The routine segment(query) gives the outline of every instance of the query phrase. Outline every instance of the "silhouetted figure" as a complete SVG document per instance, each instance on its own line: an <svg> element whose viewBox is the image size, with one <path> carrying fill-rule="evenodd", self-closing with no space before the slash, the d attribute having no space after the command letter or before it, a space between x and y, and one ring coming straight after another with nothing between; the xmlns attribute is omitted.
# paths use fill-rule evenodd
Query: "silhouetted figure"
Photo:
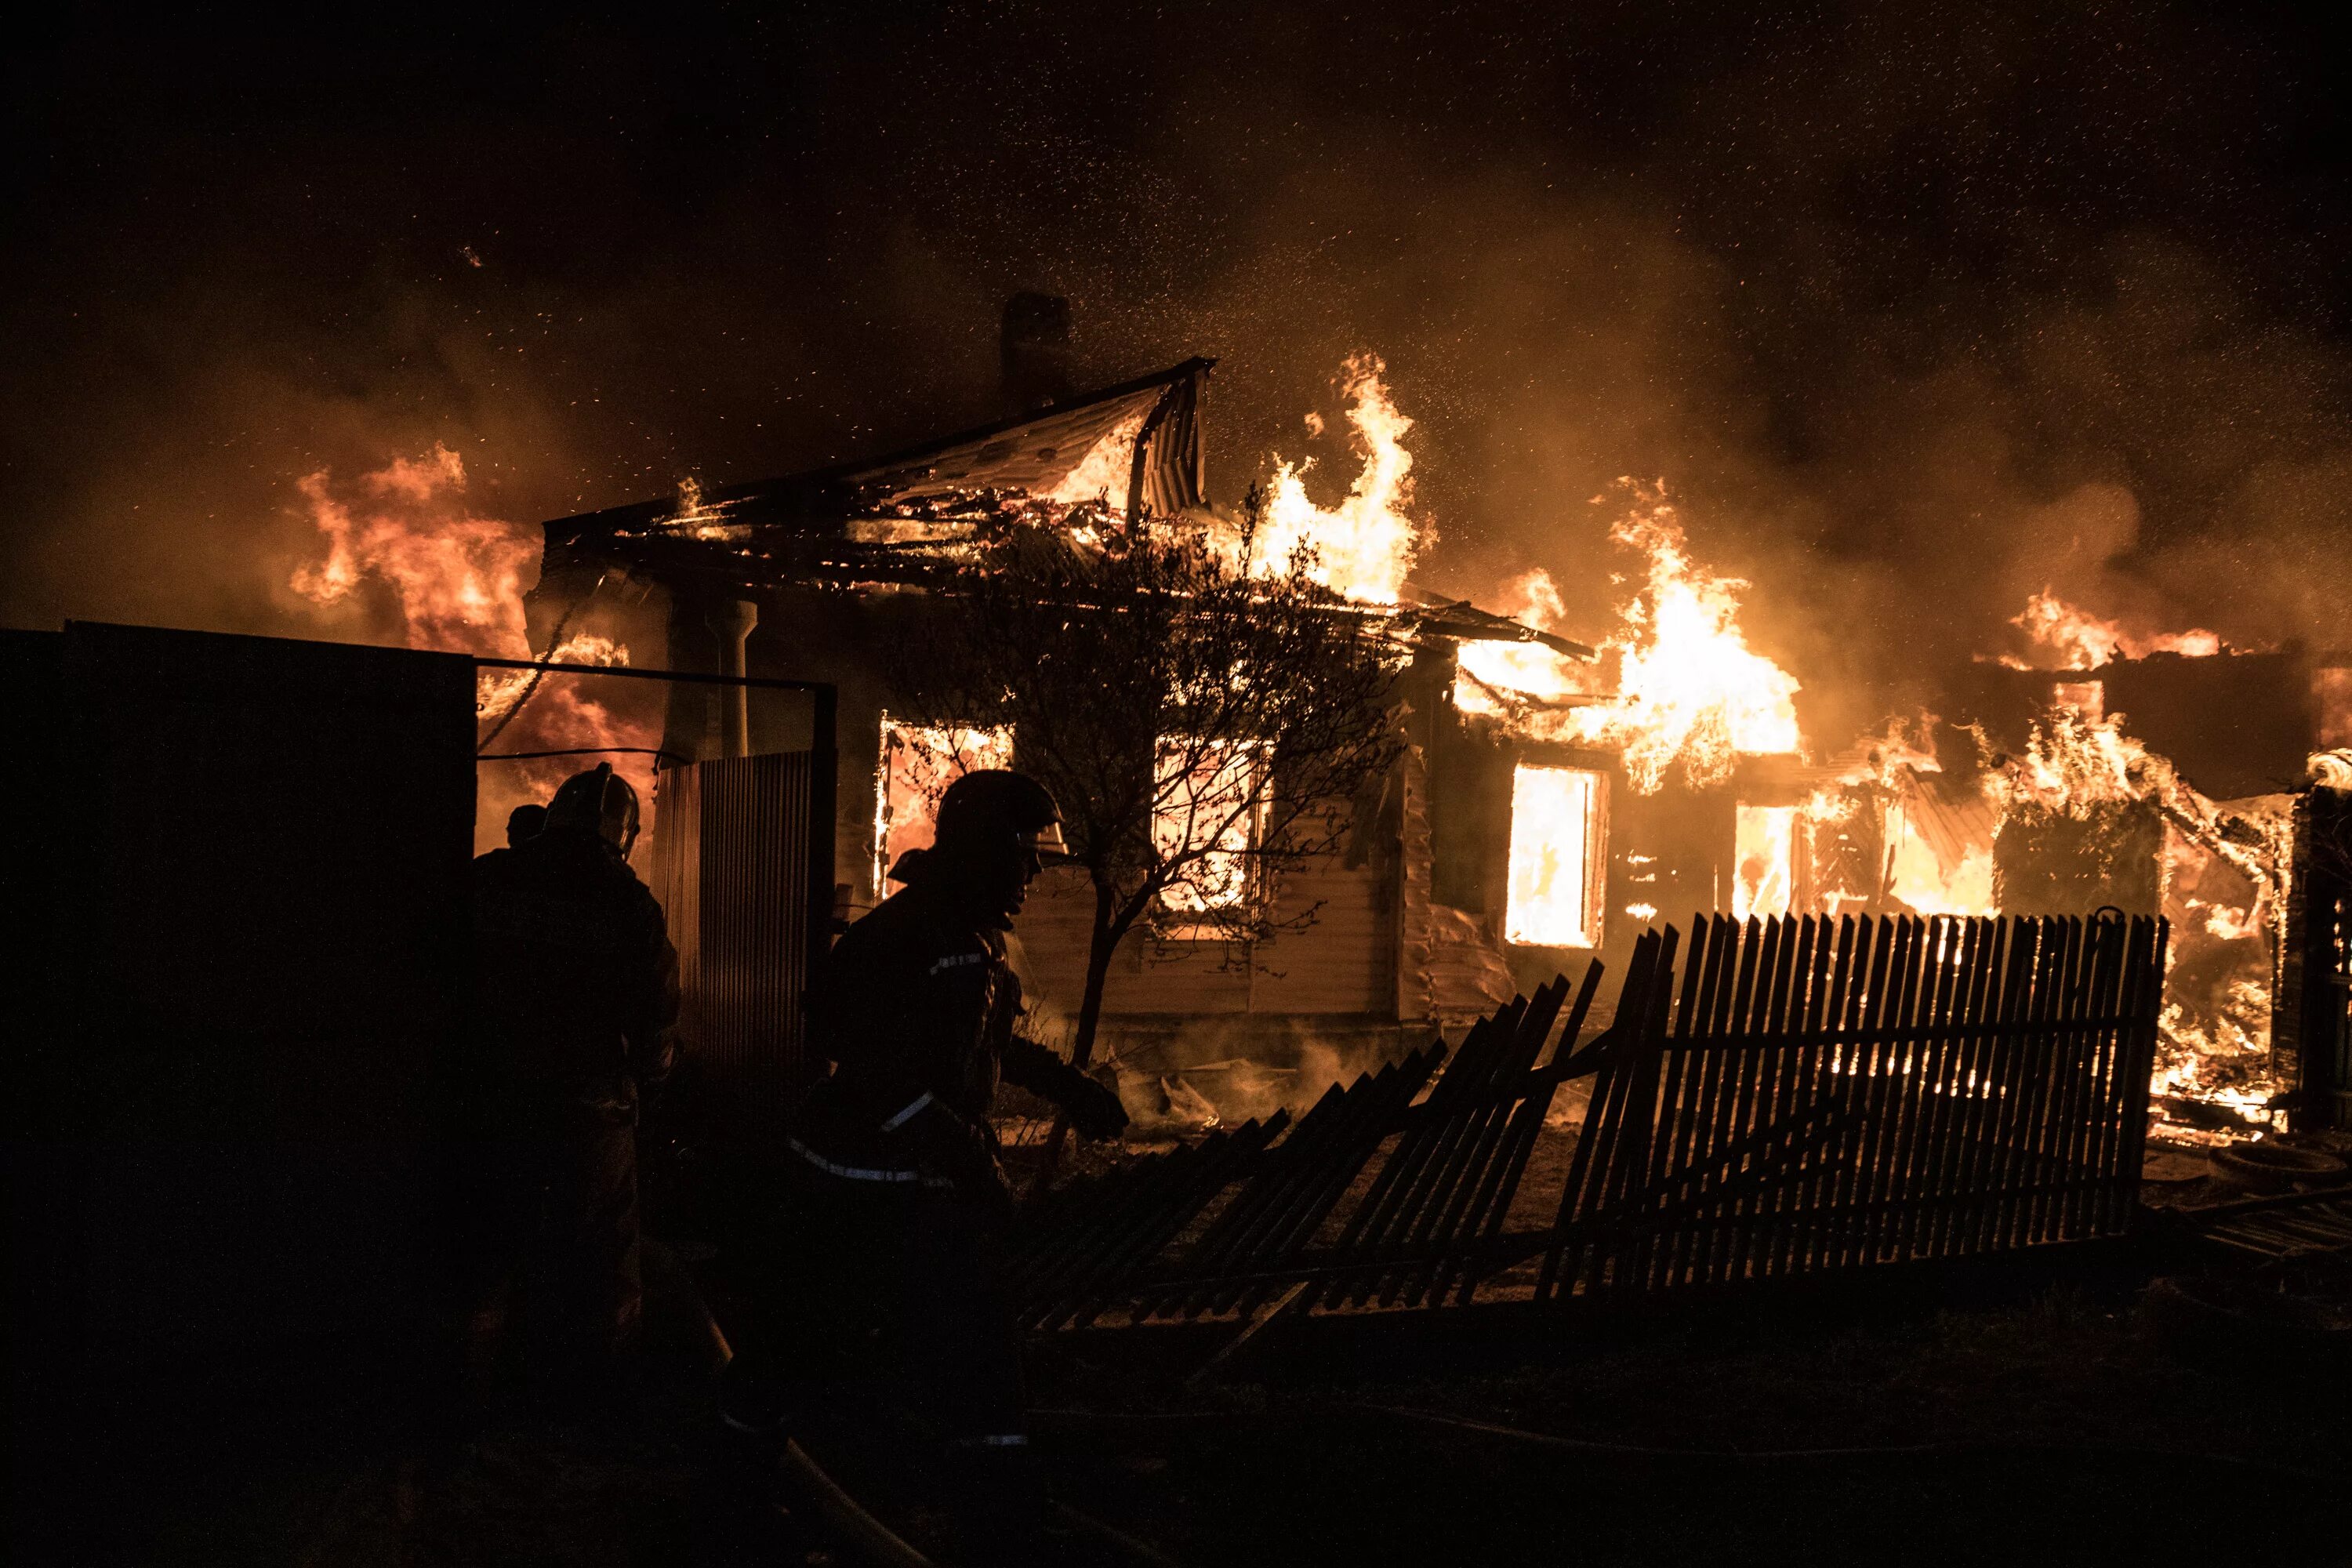
<svg viewBox="0 0 2352 1568"><path fill-rule="evenodd" d="M510 812L506 824L507 845L510 848L519 847L527 840L537 836L544 826L548 807L538 804L525 804L515 806Z"/></svg>
<svg viewBox="0 0 2352 1568"><path fill-rule="evenodd" d="M985 771L958 778L940 798L933 847L907 852L891 873L905 888L847 931L815 979L809 1000L810 1041L835 1070L814 1090L786 1142L799 1166L790 1217L797 1237L784 1268L790 1342L772 1348L815 1375L894 1372L903 1378L910 1407L951 1445L977 1497L1024 1490L1026 1434L1017 1341L1001 1274L1001 1233L1012 1205L989 1113L1001 1078L1062 1105L1084 1136L1112 1137L1128 1123L1117 1094L1020 1034L1020 985L1005 959L1004 936L1044 859L1062 851L1058 809L1043 785L1017 773ZM855 1352L878 1334L885 1363L860 1363Z"/></svg>
<svg viewBox="0 0 2352 1568"><path fill-rule="evenodd" d="M547 808L543 827L514 847L479 857L473 870L478 1018L465 1079L477 1150L487 1152L472 1197L474 1349L478 1358L495 1352L519 1284L533 1372L572 1393L590 1393L637 1336L641 1292L635 1137L640 1089L664 1072L678 1001L677 960L659 906L626 863L639 824L635 791L604 764L566 781Z"/></svg>

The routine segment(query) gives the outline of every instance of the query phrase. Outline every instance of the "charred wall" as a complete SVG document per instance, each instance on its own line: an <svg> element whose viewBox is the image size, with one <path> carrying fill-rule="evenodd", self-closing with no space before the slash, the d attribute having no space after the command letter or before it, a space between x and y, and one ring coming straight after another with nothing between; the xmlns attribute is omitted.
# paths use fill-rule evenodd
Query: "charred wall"
<svg viewBox="0 0 2352 1568"><path fill-rule="evenodd" d="M2193 657L2162 651L2139 658L2119 658L2088 671L2022 670L1988 663L1970 664L1948 672L1934 710L1954 724L1977 724L1997 751L2020 752L2059 684L2096 686L2100 714L2111 719L2120 715L2125 732L2170 761L2187 781L2213 800L2228 800L2300 788L2306 758L2320 740L2320 715L2311 664L2299 646L2290 645L2277 651Z"/></svg>

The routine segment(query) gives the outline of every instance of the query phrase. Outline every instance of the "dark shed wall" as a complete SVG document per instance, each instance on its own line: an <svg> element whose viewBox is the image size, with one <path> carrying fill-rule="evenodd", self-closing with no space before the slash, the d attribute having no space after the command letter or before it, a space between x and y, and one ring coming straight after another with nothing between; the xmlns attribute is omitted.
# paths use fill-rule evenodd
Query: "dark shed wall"
<svg viewBox="0 0 2352 1568"><path fill-rule="evenodd" d="M2096 683L2106 717L2122 716L2124 731L2170 760L2190 784L2213 799L2224 800L2301 788L2305 757L2317 742L2320 724L2309 664L2300 647L2291 645L2278 651L2193 658L2169 653L2115 661L2089 671L2019 670L1984 662L1948 671L1937 707L1954 724L1981 723L1998 750L2021 749L2059 682ZM1973 759L1947 757L1948 766Z"/></svg>
<svg viewBox="0 0 2352 1568"><path fill-rule="evenodd" d="M463 1007L474 781L474 678L469 659L440 654L74 624L54 643L57 702L37 747L42 831L50 852L41 885L11 878L12 920L29 907L52 926L55 962L35 1011L52 1011L53 1029L9 1042L17 1152L37 1142L43 1158L15 1170L18 1210L39 1209L44 1227L16 1235L16 1327L21 1421L51 1418L45 1463L70 1449L82 1379L115 1391L114 1436L137 1426L142 1406L188 1397L243 1366L311 1374L320 1398L358 1365L383 1373L420 1348L430 1294L435 1070Z"/></svg>

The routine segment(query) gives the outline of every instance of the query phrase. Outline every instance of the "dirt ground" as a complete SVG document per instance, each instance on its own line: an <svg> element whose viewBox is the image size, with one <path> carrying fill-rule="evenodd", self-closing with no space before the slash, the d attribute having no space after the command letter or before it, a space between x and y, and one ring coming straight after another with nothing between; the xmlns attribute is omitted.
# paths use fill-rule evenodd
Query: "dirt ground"
<svg viewBox="0 0 2352 1568"><path fill-rule="evenodd" d="M2285 1289L2352 1313L2352 1268L2315 1266L2286 1278L2179 1252L2144 1251L1990 1277L1917 1283L1906 1294L1758 1292L1706 1306L1532 1323L1526 1314L1450 1314L1446 1333L1310 1322L1274 1331L1204 1376L1223 1330L1065 1334L1035 1344L1032 1363L1040 1454L1059 1494L1182 1563L2352 1563L2335 1480L2352 1466L2352 1359L2310 1333L2239 1332L2227 1317L2186 1318L2145 1291L2150 1275L2206 1272L2253 1307ZM315 1429L265 1431L253 1421L152 1437L155 1478L115 1504L86 1550L25 1562L328 1564L714 1564L846 1562L819 1531L775 1514L763 1460L720 1437L681 1303L672 1300L646 1377L612 1408L556 1415L509 1401L459 1443L431 1445L356 1416ZM1565 1158L1570 1141L1547 1138L1537 1159Z"/></svg>
<svg viewBox="0 0 2352 1568"><path fill-rule="evenodd" d="M2009 1299L1918 1303L1889 1312L1846 1302L1600 1325L1550 1342L1377 1350L1339 1365L1302 1338L1211 1382L1191 1380L1209 1340L1145 1348L1110 1337L1043 1346L1035 1363L1041 1452L1062 1496L1186 1563L1711 1563L2352 1561L2332 1481L2352 1458L2352 1384L2338 1368L2272 1364L2185 1342L2137 1304L2127 1279L2048 1281ZM707 1405L681 1361L625 1409L559 1420L510 1408L436 1468L380 1449L287 1453L184 1493L180 1511L114 1561L312 1564L767 1563L833 1561L824 1539L768 1514L740 1453L713 1441Z"/></svg>
<svg viewBox="0 0 2352 1568"><path fill-rule="evenodd" d="M2342 1363L2267 1364L2213 1342L2186 1342L2116 1280L2047 1283L2019 1299L1917 1306L1893 1315L1834 1306L1811 1318L1735 1309L1681 1322L1617 1324L1517 1365L1373 1356L1307 1382L1291 1378L1270 1349L1256 1375L1169 1397L1138 1384L1075 1415L1062 1438L1111 1510L1187 1561L1241 1561L1253 1540L1286 1542L1279 1560L1365 1563L1420 1560L1670 1562L1977 1562L2352 1561L2334 1482L2352 1456L2352 1384ZM1253 1453L1244 1475L1189 1454L1175 1429L1138 1438L1178 1410L1217 1413L1191 1440ZM1156 1488L1090 1455L1139 1441ZM1187 1478L1233 1500L1229 1514L1204 1513L1182 1494ZM1060 1392L1115 1382L1097 1365Z"/></svg>

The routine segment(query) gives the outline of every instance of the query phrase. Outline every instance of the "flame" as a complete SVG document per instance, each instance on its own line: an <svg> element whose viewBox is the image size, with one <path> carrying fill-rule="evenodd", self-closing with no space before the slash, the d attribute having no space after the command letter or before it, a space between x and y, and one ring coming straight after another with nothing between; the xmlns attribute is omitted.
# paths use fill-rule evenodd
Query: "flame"
<svg viewBox="0 0 2352 1568"><path fill-rule="evenodd" d="M1250 849L1264 831L1266 752L1261 742L1170 739L1161 742L1155 759L1155 796L1151 832L1156 849L1165 861L1193 857L1160 894L1162 909L1179 921L1170 934L1212 935L1218 930L1214 916L1242 910L1246 904L1255 868Z"/></svg>
<svg viewBox="0 0 2352 1568"><path fill-rule="evenodd" d="M1252 570L1281 571L1297 552L1305 554L1309 576L1348 597L1367 603L1395 604L1419 552L1434 542L1433 531L1404 514L1412 500L1412 456L1401 443L1414 422L1397 410L1382 380L1386 366L1377 355L1362 353L1346 361L1340 389L1350 401L1347 416L1363 464L1347 496L1335 510L1319 508L1307 497L1303 479L1313 459L1294 465L1276 458L1264 517L1253 545Z"/></svg>
<svg viewBox="0 0 2352 1568"><path fill-rule="evenodd" d="M502 719L533 685L534 671L488 668L477 673L478 715L486 723ZM546 658L550 664L581 664L625 667L629 662L628 648L607 637L590 632L567 636ZM526 654L502 657L530 657Z"/></svg>
<svg viewBox="0 0 2352 1568"><path fill-rule="evenodd" d="M880 718L880 746L874 832L874 883L877 897L887 892L887 873L905 851L931 845L938 799L949 784L967 772L1011 767L1013 738L1010 726L943 728L898 721L886 711Z"/></svg>
<svg viewBox="0 0 2352 1568"><path fill-rule="evenodd" d="M747 530L728 521L730 504L712 501L706 496L700 478L689 474L679 481L677 510L661 521L659 526L699 540L726 540L745 537Z"/></svg>
<svg viewBox="0 0 2352 1568"><path fill-rule="evenodd" d="M1936 742L1937 717L1924 710L1915 717L1893 716L1877 735L1867 736L1834 760L1836 785L1815 790L1805 807L1817 842L1848 847L1841 877L1816 895L1830 913L1851 903L1874 908L1881 893L1912 912L1933 915L1994 915L1992 837L1999 806L1980 787L1973 792L1947 784ZM1864 847L1877 858L1855 865ZM1857 875L1869 877L1868 885L1856 885Z"/></svg>
<svg viewBox="0 0 2352 1568"><path fill-rule="evenodd" d="M2110 803L2145 803L2157 812L2166 829L2160 865L2162 907L2173 925L2153 1093L2227 1107L2250 1122L2266 1122L2272 1098L2283 1088L2271 1056L2269 974L2283 929L2291 861L2291 833L2284 811L2235 804L2226 812L2181 778L2171 763L2125 731L2123 714L2097 720L2060 703L2032 729L2026 752L1994 775L2006 811L2027 805L2083 819ZM2212 1132L2174 1129L2168 1134L2212 1142Z"/></svg>
<svg viewBox="0 0 2352 1568"><path fill-rule="evenodd" d="M532 658L522 595L535 577L541 545L537 529L477 515L466 500L467 476L460 456L438 443L422 457L402 457L341 488L324 468L297 481L309 518L327 546L323 559L296 568L289 587L322 610L342 605L370 581L383 584L399 605L403 641L410 647L516 658ZM527 690L531 701L499 734L499 752L652 745L656 721L647 714L621 715L581 690L578 678L535 675L530 670L484 669L478 674L477 715L485 725L506 720ZM478 816L478 847L502 842L505 810L527 799L545 799L562 777L598 760L589 754L509 763L484 772ZM563 638L548 662L627 665L627 647L601 634L580 632ZM652 758L617 753L609 760L637 786L650 821Z"/></svg>
<svg viewBox="0 0 2352 1568"><path fill-rule="evenodd" d="M1948 864L1908 816L1889 811L1890 866L1888 892L1911 910L1920 914L1973 916L1999 913L1993 894L1994 865L1991 846L1971 844L1964 847L1957 862Z"/></svg>
<svg viewBox="0 0 2352 1568"><path fill-rule="evenodd" d="M2096 616L2060 598L2047 588L2029 597L2025 610L2011 619L2038 647L2059 661L2059 668L2090 670L2121 657L2137 658L2157 652L2174 652L2188 657L2213 657L2222 650L2219 635L2203 629L2138 636L2126 632L2118 622ZM2001 661L2014 668L2028 668L2024 661L2010 657Z"/></svg>
<svg viewBox="0 0 2352 1568"><path fill-rule="evenodd" d="M1899 779L1944 772L1934 736L1939 721L1937 715L1923 710L1915 719L1900 715L1889 717L1881 734L1866 738L1853 749L1852 763L1840 773L1842 783L1873 782L1892 787Z"/></svg>
<svg viewBox="0 0 2352 1568"><path fill-rule="evenodd" d="M2270 1068L2270 990L2266 981L2249 977L2231 983L2220 1006L2200 1018L2181 1002L2168 998L2159 1016L2159 1057L2150 1085L2155 1097L2196 1100L2226 1108L2245 1121L2260 1126L2273 1122L2272 1100L2284 1086ZM2180 1137L2184 1129L2166 1128L2168 1135ZM2213 1141L2210 1129L2198 1142Z"/></svg>
<svg viewBox="0 0 2352 1568"><path fill-rule="evenodd" d="M1612 529L1612 541L1649 557L1642 589L1622 613L1627 630L1603 643L1619 655L1618 693L1613 702L1576 710L1567 727L1587 743L1621 748L1629 784L1639 794L1653 794L1676 766L1692 787L1706 787L1728 778L1736 755L1797 752L1801 742L1793 701L1801 683L1768 658L1750 649L1737 622L1744 580L1716 575L1692 560L1682 527L1661 486L1636 491L1636 508Z"/></svg>
<svg viewBox="0 0 2352 1568"><path fill-rule="evenodd" d="M1060 504L1075 506L1101 500L1109 510L1125 513L1133 471L1134 452L1147 416L1139 411L1102 437L1044 499Z"/></svg>
<svg viewBox="0 0 2352 1568"><path fill-rule="evenodd" d="M1735 875L1732 889L1733 917L1740 921L1782 916L1790 912L1796 864L1799 808L1792 806L1761 806L1740 804L1735 807Z"/></svg>
<svg viewBox="0 0 2352 1568"><path fill-rule="evenodd" d="M1459 711L1510 717L1523 712L1532 703L1559 703L1582 692L1584 665L1540 644L1483 641L1462 643L1458 651L1454 700ZM1508 583L1494 601L1496 612L1538 630L1556 631L1566 618L1565 608L1558 585L1549 572L1537 567Z"/></svg>
<svg viewBox="0 0 2352 1568"><path fill-rule="evenodd" d="M541 552L534 529L471 515L462 499L467 481L459 455L438 444L419 458L400 458L358 481L362 500L350 502L333 494L325 469L305 476L297 486L328 549L324 561L295 570L289 584L298 594L324 607L345 600L370 576L387 584L400 602L407 647L528 658L522 604L523 578Z"/></svg>
<svg viewBox="0 0 2352 1568"><path fill-rule="evenodd" d="M2123 714L2095 719L2074 705L2053 705L2031 729L2025 751L2000 777L2006 805L2028 802L2063 815L2080 816L2094 805L2158 799L2183 799L2191 792L2178 777L2169 762L2123 731Z"/></svg>
<svg viewBox="0 0 2352 1568"><path fill-rule="evenodd" d="M1467 643L1460 650L1454 700L1463 712L1498 715L1527 738L1619 750L1631 787L1640 794L1654 794L1677 766L1685 783L1701 789L1726 780L1738 754L1794 753L1801 745L1793 697L1801 687L1795 678L1748 646L1737 621L1745 580L1717 575L1693 561L1682 527L1662 485L1643 488L1623 481L1634 493L1634 508L1610 531L1612 542L1647 556L1640 590L1621 610L1622 628L1600 645L1618 657L1618 689L1612 697L1585 691L1581 666L1537 645ZM1539 570L1513 580L1503 599L1514 617L1548 631L1563 619L1558 586Z"/></svg>

